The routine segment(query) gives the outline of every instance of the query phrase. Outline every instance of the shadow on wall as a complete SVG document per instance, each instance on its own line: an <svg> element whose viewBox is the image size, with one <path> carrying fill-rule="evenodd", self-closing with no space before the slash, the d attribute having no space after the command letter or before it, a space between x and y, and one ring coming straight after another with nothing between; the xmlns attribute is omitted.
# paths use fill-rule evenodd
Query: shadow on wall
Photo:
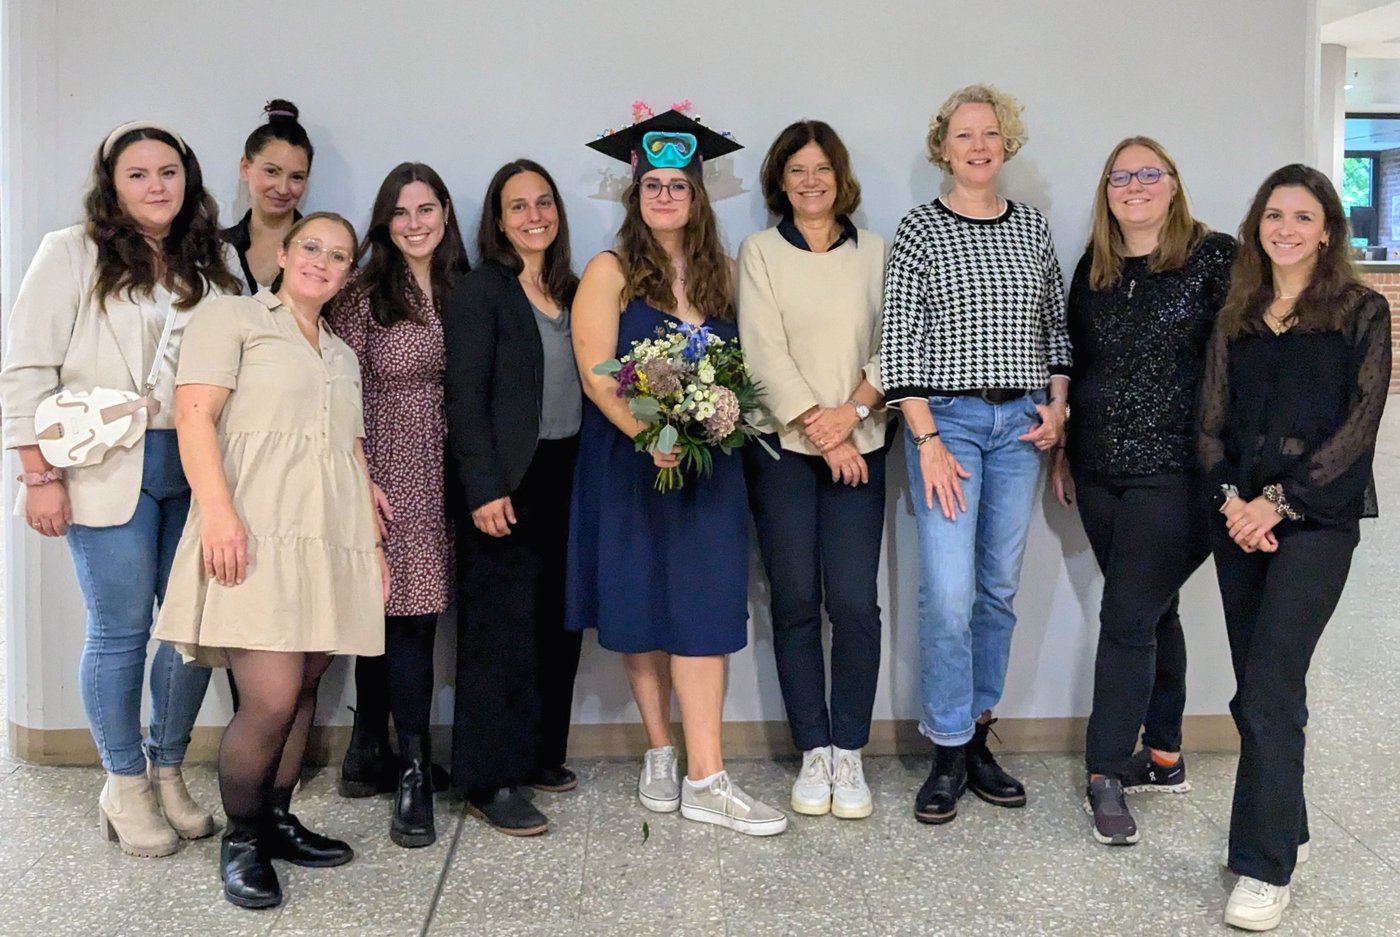
<svg viewBox="0 0 1400 937"><path fill-rule="evenodd" d="M724 157L704 163L703 178L712 203L746 194L750 190L743 187L743 180L736 175L733 157ZM620 203L632 181L631 172L609 166L597 169L593 175L586 175L582 178L586 181L597 175L597 190L588 198Z"/></svg>

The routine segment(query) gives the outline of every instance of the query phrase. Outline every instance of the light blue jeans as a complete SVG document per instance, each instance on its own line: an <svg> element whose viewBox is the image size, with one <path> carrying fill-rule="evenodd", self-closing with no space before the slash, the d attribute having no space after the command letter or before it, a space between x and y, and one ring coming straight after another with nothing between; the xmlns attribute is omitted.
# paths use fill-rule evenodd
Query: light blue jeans
<svg viewBox="0 0 1400 937"><path fill-rule="evenodd" d="M924 503L918 454L906 425L905 452L919 536L921 569L919 611L922 717L919 731L938 745L955 746L972 739L975 719L998 703L1002 695L1015 620L1012 606L1018 585L1029 523L1038 488L1042 459L1034 445L1017 439L1040 421L1034 405L1046 402L1044 390L1001 404L990 404L975 396L933 396L928 401L943 443L971 477L961 481L968 510L947 521L935 499L932 511Z"/></svg>
<svg viewBox="0 0 1400 937"><path fill-rule="evenodd" d="M85 645L80 659L79 686L90 728L104 768L115 775L139 775L146 771L140 728L141 692L155 607L163 600L176 545L181 536L190 504L190 489L183 473L174 430L153 430L146 432L141 491L134 516L125 524L113 527L70 526L67 536L88 612ZM156 650L151 670L152 712L146 749L151 761L159 766L181 765L211 675L208 669L184 664L175 648L162 642Z"/></svg>

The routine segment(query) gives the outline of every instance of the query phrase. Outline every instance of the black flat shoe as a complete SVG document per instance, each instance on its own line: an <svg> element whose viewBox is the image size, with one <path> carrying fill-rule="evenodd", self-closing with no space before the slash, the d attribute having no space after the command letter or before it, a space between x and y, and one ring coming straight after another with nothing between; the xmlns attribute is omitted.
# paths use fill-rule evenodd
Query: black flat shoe
<svg viewBox="0 0 1400 937"><path fill-rule="evenodd" d="M273 791L273 805L269 812L262 842L264 854L271 859L281 859L300 866L318 868L339 866L350 862L355 855L349 843L308 830L289 809L290 792Z"/></svg>
<svg viewBox="0 0 1400 937"><path fill-rule="evenodd" d="M407 848L425 847L435 842L436 836L433 808L433 789L431 761L426 737L400 733L401 771L390 827L390 839L397 845Z"/></svg>
<svg viewBox="0 0 1400 937"><path fill-rule="evenodd" d="M351 740L343 759L337 785L339 795L348 798L363 798L396 791L398 781L394 753L389 743L387 725L371 726L355 711Z"/></svg>
<svg viewBox="0 0 1400 937"><path fill-rule="evenodd" d="M539 811L519 788L502 788L492 792L484 792L484 796L473 795L469 798L468 811L497 830L508 835L523 837L544 834L548 828L548 818Z"/></svg>
<svg viewBox="0 0 1400 937"><path fill-rule="evenodd" d="M231 903L242 908L257 909L274 907L282 903L283 897L278 878L270 860L261 850L258 831L255 826L230 820L220 846L220 870L226 899Z"/></svg>
<svg viewBox="0 0 1400 937"><path fill-rule="evenodd" d="M916 795L914 811L915 817L919 822L936 825L949 822L956 817L958 800L967 789L968 783L966 746L946 746L936 745L934 758L928 777Z"/></svg>
<svg viewBox="0 0 1400 937"><path fill-rule="evenodd" d="M536 790L546 792L565 792L574 790L578 784L577 774L565 766L542 768L529 786Z"/></svg>
<svg viewBox="0 0 1400 937"><path fill-rule="evenodd" d="M975 726L973 739L967 744L967 785L980 799L997 806L1015 808L1023 807L1026 803L1026 795L1023 785L999 766L987 745L987 739L991 726L990 722L985 724L979 723Z"/></svg>

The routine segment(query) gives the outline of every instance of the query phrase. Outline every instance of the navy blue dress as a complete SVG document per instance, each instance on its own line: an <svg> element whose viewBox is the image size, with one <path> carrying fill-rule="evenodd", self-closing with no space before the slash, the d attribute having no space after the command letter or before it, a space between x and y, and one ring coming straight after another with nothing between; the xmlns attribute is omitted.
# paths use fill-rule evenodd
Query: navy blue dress
<svg viewBox="0 0 1400 937"><path fill-rule="evenodd" d="M635 451L633 441L614 426L592 402L585 398L570 522L566 599L566 627L572 631L596 626L602 647L624 653L663 651L684 656L722 655L741 650L747 642L749 545L749 518L740 453L727 456L715 448L713 475L701 478L687 475L683 488L663 493L654 489L657 469L649 453ZM629 353L633 342L654 336L655 330L680 320L634 298L620 315L617 355ZM711 318L706 324L725 341L737 340L737 325Z"/></svg>

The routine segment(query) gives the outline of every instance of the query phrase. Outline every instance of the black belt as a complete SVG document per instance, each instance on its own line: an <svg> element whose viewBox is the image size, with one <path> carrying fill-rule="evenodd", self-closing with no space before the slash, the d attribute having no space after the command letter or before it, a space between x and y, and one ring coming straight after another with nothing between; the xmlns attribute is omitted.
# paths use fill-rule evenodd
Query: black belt
<svg viewBox="0 0 1400 937"><path fill-rule="evenodd" d="M974 388L941 392L947 396L964 396L977 397L990 404L1001 404L1015 400L1027 395L1030 391L1023 389L991 388Z"/></svg>

